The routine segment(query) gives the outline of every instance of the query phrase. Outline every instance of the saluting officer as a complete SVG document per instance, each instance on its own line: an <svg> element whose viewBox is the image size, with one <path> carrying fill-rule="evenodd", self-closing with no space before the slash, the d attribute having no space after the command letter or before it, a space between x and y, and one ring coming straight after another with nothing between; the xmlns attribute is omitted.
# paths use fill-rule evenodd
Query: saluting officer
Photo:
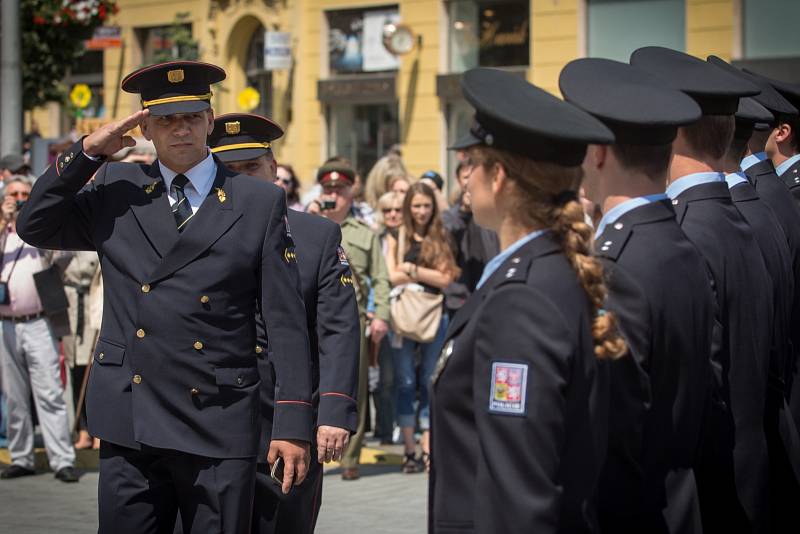
<svg viewBox="0 0 800 534"><path fill-rule="evenodd" d="M429 526L430 533L470 532L483 533L574 532L597 531L595 493L607 437L607 369L597 360L614 357L624 352L624 342L617 336L612 313L602 310L605 291L602 266L591 254L591 227L586 224L577 195L587 143L612 143L613 134L593 117L511 74L491 69L472 69L463 76L462 88L467 101L476 109L475 122L468 135L452 148L467 151L470 174L467 186L476 223L498 233L501 253L487 264L476 290L454 317L432 384L432 468L430 481Z"/></svg>
<svg viewBox="0 0 800 534"><path fill-rule="evenodd" d="M322 217L288 209L287 214L291 234L294 240L305 306L312 360L312 383L317 445L305 482L287 495L282 494L278 485L271 480L266 448L275 420L275 371L268 355L269 340L261 336L263 329L259 320L259 345L257 349L261 379L262 440L257 462L256 489L251 533L313 533L321 504L322 482L322 463L340 460L350 435L357 428L356 396L360 341L359 319L349 263L341 244L341 232L339 225ZM284 134L283 129L273 121L254 114L226 114L216 118L214 129L209 139L210 150L233 171L274 183L276 177L276 163L270 144Z"/></svg>
<svg viewBox="0 0 800 534"><path fill-rule="evenodd" d="M283 456L286 463L285 488L304 479L312 428L311 378L308 339L298 271L286 222L286 200L282 190L257 178L235 175L210 153L205 141L213 126L210 86L226 77L220 68L200 62L172 62L143 68L125 77L121 89L141 95L143 110L102 128L74 144L39 178L19 219L20 235L29 243L48 248L97 250L106 287L102 327L86 396L89 433L100 438L99 530L102 534L171 532L179 509L184 533L247 533L249 528L260 431L256 327L257 301L274 352L273 363L279 385L269 456ZM102 162L109 156L134 141L124 133L138 125L155 146L159 160L152 165Z"/></svg>
<svg viewBox="0 0 800 534"><path fill-rule="evenodd" d="M630 63L654 74L666 85L682 91L698 102L703 115L699 121L680 128L674 143L667 194L671 199L681 228L706 260L712 275L717 302L716 319L719 329L715 335L711 358L714 384L705 422L701 453L696 468L703 527L706 532L762 532L768 527L768 458L763 419L767 385L766 381L773 327L772 285L752 231L733 204L723 172L723 159L732 141L739 98L759 94L758 86L711 64L681 52L659 47L644 47L633 52Z"/></svg>
<svg viewBox="0 0 800 534"><path fill-rule="evenodd" d="M566 100L592 114L612 130L617 141L612 146L590 145L583 165L585 191L604 213L595 233L595 252L604 262L609 290L607 308L616 314L629 354L610 363L611 387L608 454L601 476L598 495L600 525L603 532L693 533L702 531L693 465L702 430L703 406L708 390L714 300L705 262L677 224L672 204L663 192L678 127L698 121L701 108L687 95L664 86L658 79L630 65L610 60L590 58L573 61L564 67L558 83Z"/></svg>

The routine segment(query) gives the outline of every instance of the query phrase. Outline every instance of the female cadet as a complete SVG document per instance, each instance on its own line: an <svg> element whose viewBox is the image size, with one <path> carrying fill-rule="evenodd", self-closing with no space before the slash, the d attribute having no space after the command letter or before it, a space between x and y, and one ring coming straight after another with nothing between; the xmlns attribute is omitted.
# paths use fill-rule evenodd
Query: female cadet
<svg viewBox="0 0 800 534"><path fill-rule="evenodd" d="M608 400L606 370L599 361L619 355L625 350L610 313L602 311L605 289L601 265L589 255L593 230L586 224L576 193L582 177L580 166L588 143L612 143L612 132L591 116L510 74L490 69L475 69L464 74L462 91L477 113L469 135L452 148L465 150L471 171L467 187L477 223L498 233L502 252L488 263L476 290L451 323L432 383L432 472L430 484L429 533L559 533L596 531L595 488L605 450Z"/></svg>

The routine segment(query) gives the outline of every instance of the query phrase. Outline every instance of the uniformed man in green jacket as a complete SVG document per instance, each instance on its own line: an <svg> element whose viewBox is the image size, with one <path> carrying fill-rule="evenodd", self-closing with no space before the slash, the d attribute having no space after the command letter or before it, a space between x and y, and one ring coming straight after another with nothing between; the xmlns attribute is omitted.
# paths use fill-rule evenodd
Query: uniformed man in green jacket
<svg viewBox="0 0 800 534"><path fill-rule="evenodd" d="M356 218L353 213L355 171L349 163L340 159L333 159L318 169L317 178L323 190L322 196L310 205L307 211L320 214L340 224L342 233L342 246L347 256L354 279L353 284L356 290L362 333L359 370L358 409L359 420L357 432L350 441L342 459L342 476L346 481L359 478L358 465L366 425L368 394L367 388L368 370L367 304L370 287L374 295L374 315L369 322L369 334L372 341L377 345L388 331L390 282L378 235L365 223Z"/></svg>

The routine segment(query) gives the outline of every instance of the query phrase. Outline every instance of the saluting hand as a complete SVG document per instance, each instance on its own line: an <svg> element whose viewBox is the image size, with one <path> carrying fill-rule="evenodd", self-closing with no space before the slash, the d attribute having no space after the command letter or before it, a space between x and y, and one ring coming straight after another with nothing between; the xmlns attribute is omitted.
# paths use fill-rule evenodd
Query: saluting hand
<svg viewBox="0 0 800 534"><path fill-rule="evenodd" d="M311 445L307 442L298 440L271 440L267 459L270 466L274 464L278 457L282 457L284 462L282 493L288 494L293 484L298 485L302 483L305 478L307 473L310 456L309 450Z"/></svg>
<svg viewBox="0 0 800 534"><path fill-rule="evenodd" d="M349 430L332 426L322 425L317 428L318 460L321 463L327 463L333 461L340 461L344 450L348 443L350 434Z"/></svg>
<svg viewBox="0 0 800 534"><path fill-rule="evenodd" d="M103 156L110 156L117 152L123 148L135 146L136 142L132 137L125 134L136 127L140 125L149 114L149 110L145 109L137 112L122 120L107 124L84 138L83 143L83 150L86 154L94 157Z"/></svg>

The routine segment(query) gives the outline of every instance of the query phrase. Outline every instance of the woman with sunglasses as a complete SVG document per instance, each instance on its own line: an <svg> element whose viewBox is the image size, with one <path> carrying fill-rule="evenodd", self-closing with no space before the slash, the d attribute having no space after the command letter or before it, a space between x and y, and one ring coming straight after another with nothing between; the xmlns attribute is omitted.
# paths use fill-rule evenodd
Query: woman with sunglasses
<svg viewBox="0 0 800 534"><path fill-rule="evenodd" d="M607 437L607 370L601 360L623 354L624 343L616 331L613 315L602 310L606 291L601 264L591 256L592 230L584 221L577 193L582 177L581 165L588 143L611 143L614 135L596 119L511 74L492 69L474 69L466 73L461 84L465 98L476 110L475 122L466 138L451 148L467 151L469 174L467 185L476 222L498 233L501 253L488 263L476 291L454 317L432 381L432 445L429 511L429 533L550 533L597 532L595 492Z"/></svg>
<svg viewBox="0 0 800 534"><path fill-rule="evenodd" d="M276 184L283 188L286 192L287 203L287 207L299 211L305 211L300 199L299 193L300 189L300 183L296 175L292 166L287 164L278 164L276 172L277 179Z"/></svg>

